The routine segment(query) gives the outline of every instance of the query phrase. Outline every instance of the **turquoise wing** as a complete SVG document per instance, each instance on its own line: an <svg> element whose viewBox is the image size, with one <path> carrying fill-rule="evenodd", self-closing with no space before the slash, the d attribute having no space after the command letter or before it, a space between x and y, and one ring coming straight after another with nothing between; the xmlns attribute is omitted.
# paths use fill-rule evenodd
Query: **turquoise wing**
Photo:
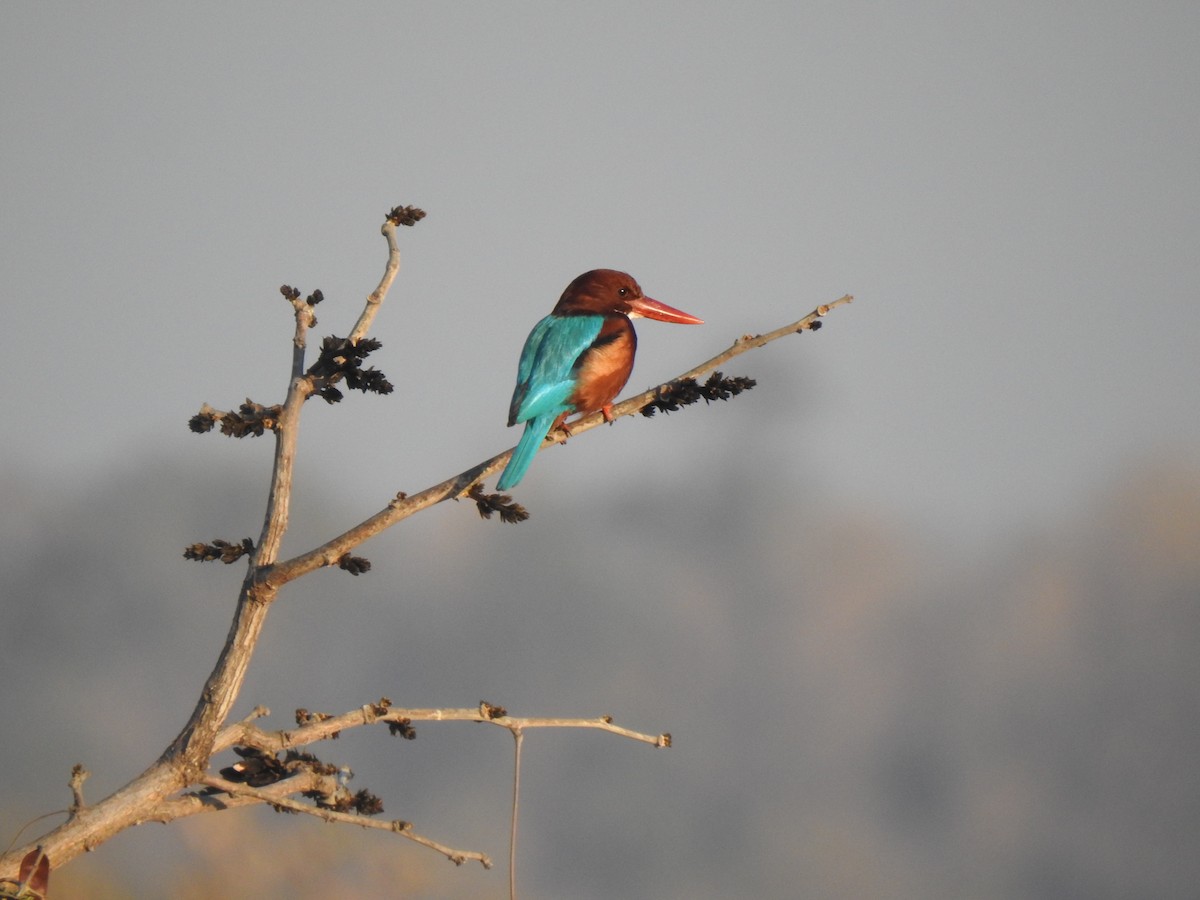
<svg viewBox="0 0 1200 900"><path fill-rule="evenodd" d="M576 387L577 364L580 358L595 341L603 325L604 317L600 315L583 315L561 316L549 315L540 321L531 332L524 346L518 366L518 379L510 407L509 425L548 415L555 416L571 409L568 401Z"/></svg>

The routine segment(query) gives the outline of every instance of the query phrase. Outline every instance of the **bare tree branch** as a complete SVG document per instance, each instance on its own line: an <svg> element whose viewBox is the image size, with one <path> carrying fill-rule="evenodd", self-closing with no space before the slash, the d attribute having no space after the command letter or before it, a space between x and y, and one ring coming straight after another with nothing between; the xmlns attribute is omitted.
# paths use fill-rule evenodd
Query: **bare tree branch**
<svg viewBox="0 0 1200 900"><path fill-rule="evenodd" d="M264 731L253 724L253 718L270 713L260 707L255 716L228 726L221 731L214 744L214 753L236 746L250 746L263 751L277 752L324 741L353 728L380 723L403 726L416 722L440 722L459 721L490 724L510 730L537 728L578 728L595 729L662 748L671 747L671 735L667 733L653 735L634 731L615 725L610 715L592 718L532 717L512 717L502 708L483 702L477 707L461 708L397 708L385 697L376 703L368 704L340 715L313 717L294 730Z"/></svg>
<svg viewBox="0 0 1200 900"><path fill-rule="evenodd" d="M464 496L480 481L503 467L511 456L512 448L414 495L401 493L379 512L317 548L278 564L266 576L266 581L277 588L320 567L334 565L346 553L390 527L424 509L448 499ZM670 388L673 383L707 373L734 357L788 335L816 329L822 318L835 308L852 302L853 296L846 295L830 303L822 305L797 321L762 335L743 335L723 352L667 382L612 406L612 418L636 414ZM604 423L604 417L598 412L570 425L570 437L578 436ZM567 435L562 430L550 433L552 438L560 440Z"/></svg>
<svg viewBox="0 0 1200 900"><path fill-rule="evenodd" d="M316 321L313 307L323 299L319 290L301 300L299 291L286 285L280 290L293 307L295 324L289 382L284 403L268 407L247 400L237 412L221 412L205 404L189 426L202 433L218 424L230 436L274 433L275 449L269 497L258 542L197 544L188 549L190 558L234 561L244 555L250 560L224 646L186 725L154 764L122 788L93 805L85 804L82 787L88 772L77 765L70 782L73 800L66 821L33 843L0 855L0 879L12 879L32 853L57 868L124 830L146 821L166 822L189 815L263 803L337 822L394 831L459 863L473 859L490 868L486 854L454 849L416 833L409 823L375 821L365 814L381 808L379 800L363 790L349 797L331 767L309 754L298 754L292 749L336 737L342 730L385 723L394 734L412 738L414 721L467 721L488 723L509 730L517 741L531 728L591 728L663 748L671 745L670 734L645 734L613 725L611 718L519 718L487 703L463 709L398 709L387 699L335 716L298 712L296 729L267 732L254 723L269 712L261 706L241 722L225 723L239 695L271 605L283 585L322 566L338 564L355 574L367 571L370 563L349 553L362 542L415 513L449 498L470 497L485 517L498 512L504 521L521 521L526 511L505 495L483 493L480 482L508 462L510 449L411 497L400 493L382 510L341 535L296 558L279 562L280 545L288 527L300 414L305 402L316 394L333 403L340 395L331 385L344 376L349 386L386 393L391 387L376 370L358 370L359 361L379 344L365 337L401 266L395 228L421 220L425 213L413 207L396 207L388 213L382 232L388 244L388 260L379 285L369 296L348 339L326 339L319 361L306 369L307 336ZM710 371L735 356L789 334L817 328L823 315L853 299L847 295L772 333L739 338L730 348L671 381L613 406L612 417L630 415L658 402L666 410L691 401L680 399L681 382ZM279 780L253 784L236 783L223 775L240 771L236 765L218 775L209 770L215 753L236 748L246 765ZM709 388L706 397L723 397L751 385L730 380ZM579 436L605 421L599 413L570 425L570 434ZM187 792L194 785L206 786L203 792ZM313 803L292 796L307 793Z"/></svg>
<svg viewBox="0 0 1200 900"><path fill-rule="evenodd" d="M311 307L321 299L319 292L299 302L299 292L285 286L282 291L295 310L295 328L291 374L286 399L271 427L276 437L272 482L260 540L251 555L249 567L241 587L234 617L224 646L187 724L154 765L121 789L93 806L76 809L69 820L43 837L40 841L55 867L63 865L82 852L95 848L122 830L154 816L148 815L163 799L205 776L217 733L239 696L251 658L278 588L265 579L275 561L288 523L300 412L314 389L314 380L303 373L307 331L315 321ZM356 330L360 339L386 294L399 267L399 253L394 240L395 224L413 224L425 215L412 207L396 208L383 227L389 246L389 263L379 287L370 295ZM0 856L0 877L16 870L28 846ZM206 404L202 412L214 420L220 416ZM194 418L193 430L205 430Z"/></svg>
<svg viewBox="0 0 1200 900"><path fill-rule="evenodd" d="M165 755L179 762L190 781L202 772L211 754L216 732L231 710L238 696L270 606L279 589L262 581L260 574L274 563L288 525L300 413L314 386L311 378L293 374L275 431L276 443L272 479L262 531L241 589L233 622L224 647L187 724ZM297 305L293 371L303 372L305 339L312 311Z"/></svg>

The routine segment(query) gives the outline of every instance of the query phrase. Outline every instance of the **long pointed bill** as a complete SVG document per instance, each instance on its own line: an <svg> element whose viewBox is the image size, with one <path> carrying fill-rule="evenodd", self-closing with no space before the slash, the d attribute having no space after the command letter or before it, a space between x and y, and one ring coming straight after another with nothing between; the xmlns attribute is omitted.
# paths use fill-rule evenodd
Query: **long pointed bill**
<svg viewBox="0 0 1200 900"><path fill-rule="evenodd" d="M677 324L703 324L703 320L688 313L647 297L642 297L630 302L628 315L632 317L642 317Z"/></svg>

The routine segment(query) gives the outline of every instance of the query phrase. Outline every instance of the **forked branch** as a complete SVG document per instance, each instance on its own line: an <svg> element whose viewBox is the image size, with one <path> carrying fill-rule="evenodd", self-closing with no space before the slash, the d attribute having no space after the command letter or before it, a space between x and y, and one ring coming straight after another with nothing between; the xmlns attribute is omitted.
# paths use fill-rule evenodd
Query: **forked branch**
<svg viewBox="0 0 1200 900"><path fill-rule="evenodd" d="M234 438L273 432L276 440L271 489L259 541L195 543L186 554L195 560L250 560L226 642L187 724L158 760L130 783L98 803L86 805L81 787L87 772L78 766L71 781L73 801L67 821L38 840L0 856L0 879L18 877L22 860L47 857L55 868L136 824L261 803L358 826L391 830L441 853L457 863L472 859L490 867L486 854L453 849L416 833L408 823L376 821L365 817L379 810L377 799L354 795L358 814L342 809L343 787L331 766L293 749L325 740L347 729L379 723L402 737L412 737L414 721L473 721L505 728L517 738L532 728L591 728L659 747L671 746L670 734L643 734L614 725L611 718L542 718L509 716L506 710L486 704L464 709L397 709L386 699L337 716L301 714L294 729L270 732L253 723L267 712L261 708L241 723L225 724L240 693L269 609L283 585L322 566L339 565L356 575L367 571L370 563L349 553L372 536L426 508L447 499L470 497L486 517L497 512L503 521L518 522L527 514L506 495L484 493L480 483L507 463L512 450L505 451L414 495L400 494L376 514L319 547L288 560L277 559L288 524L300 414L306 401L316 395L332 403L341 397L334 384L344 379L349 387L386 393L391 387L379 372L358 365L379 343L365 337L401 266L395 228L419 221L425 213L412 207L397 207L388 214L382 230L388 244L388 261L378 287L370 294L348 339L326 339L319 361L306 368L307 333L316 323L313 307L323 299L319 290L301 300L299 291L286 286L281 290L295 310L292 365L284 403L266 407L248 400L235 412L221 412L205 404L189 425L200 433L217 427ZM748 379L713 379L701 386L692 381L738 355L792 333L817 329L826 313L853 300L847 295L767 334L741 337L723 352L674 379L612 406L613 418L656 409L671 410L698 398L721 399L753 385ZM213 755L233 747L279 777L259 783L241 783L211 770ZM571 424L571 434L577 437L604 422L597 414ZM294 797L295 793L314 799L310 804Z"/></svg>

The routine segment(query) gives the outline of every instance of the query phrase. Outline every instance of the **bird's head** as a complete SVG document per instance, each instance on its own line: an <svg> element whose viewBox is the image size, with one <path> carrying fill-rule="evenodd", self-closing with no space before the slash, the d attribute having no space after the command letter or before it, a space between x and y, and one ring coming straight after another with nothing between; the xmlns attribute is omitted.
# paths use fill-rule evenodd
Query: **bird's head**
<svg viewBox="0 0 1200 900"><path fill-rule="evenodd" d="M609 269L596 269L584 273L573 280L567 287L553 311L554 315L589 314L622 314L632 318L643 317L678 324L703 324L702 319L645 296L635 279L626 273Z"/></svg>

